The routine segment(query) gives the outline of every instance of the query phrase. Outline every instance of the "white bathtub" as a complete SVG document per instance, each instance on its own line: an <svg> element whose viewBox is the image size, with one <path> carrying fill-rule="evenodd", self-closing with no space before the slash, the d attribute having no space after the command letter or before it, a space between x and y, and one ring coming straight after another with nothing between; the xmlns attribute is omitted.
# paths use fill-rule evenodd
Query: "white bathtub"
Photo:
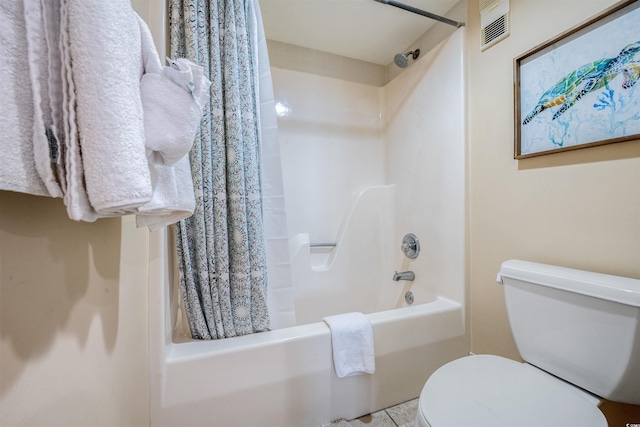
<svg viewBox="0 0 640 427"><path fill-rule="evenodd" d="M460 303L438 296L430 302L381 312L368 314L374 330L376 373L338 379L333 370L329 327L320 322L218 341L197 341L172 335L172 305L169 301L172 292L167 287L150 286L150 320L157 319L157 333L150 333L150 409L152 426L232 426L317 427L336 418L354 418L417 397L428 376L446 362L468 354L463 310ZM166 283L168 269L161 260L166 254L166 236L153 233L157 253L151 253L150 279L158 283Z"/></svg>
<svg viewBox="0 0 640 427"><path fill-rule="evenodd" d="M428 376L444 363L467 354L461 305L449 300L439 298L431 303L367 315L373 324L376 360L376 374L338 379L333 370L329 328L322 322L225 340L202 342L173 342L167 347L161 381L160 412L154 419L153 425L176 426L210 425L215 426L319 426L331 420L343 417L349 419L417 397Z"/></svg>
<svg viewBox="0 0 640 427"><path fill-rule="evenodd" d="M150 284L150 409L152 426L233 426L316 427L339 418L352 419L417 397L429 375L444 363L469 354L463 305L449 297L438 296L431 290L443 287L434 279L417 274L414 282L395 282L391 280L393 266L383 262L374 263L363 254L370 247L388 247L400 252L384 234L389 220L357 212L385 212L373 207L389 205L393 187L375 187L357 194L339 237L340 243L326 268L311 267L308 239L293 239L293 263L302 263L305 268L293 267L298 284L296 290L296 316L300 325L252 335L213 341L190 340L177 326L177 279L168 275L173 270L165 261L172 250L167 244L166 233L151 233ZM333 369L330 330L321 320L323 316L348 311L361 311L367 314L373 326L376 373L338 379ZM415 294L415 303L408 307L403 296L408 289ZM464 288L463 282L443 288ZM379 253L379 259L391 258L391 254ZM359 221L349 220L355 215Z"/></svg>

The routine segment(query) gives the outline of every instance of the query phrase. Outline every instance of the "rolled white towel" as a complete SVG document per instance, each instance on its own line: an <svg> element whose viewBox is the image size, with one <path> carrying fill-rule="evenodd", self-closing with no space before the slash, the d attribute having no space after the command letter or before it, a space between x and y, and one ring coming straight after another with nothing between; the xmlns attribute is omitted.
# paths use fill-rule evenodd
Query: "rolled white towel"
<svg viewBox="0 0 640 427"><path fill-rule="evenodd" d="M60 95L62 96L62 140L64 144L64 170L66 186L64 193L64 201L69 217L74 220L92 222L100 217L90 203L86 189L83 165L76 116L77 107L76 92L76 87L72 70L72 64L69 40L71 36L69 23L68 0L60 0L60 36L61 80L62 86Z"/></svg>
<svg viewBox="0 0 640 427"><path fill-rule="evenodd" d="M33 121L34 109L27 50L25 48L27 40L23 1L0 1L0 56L2 60L0 67L0 126L0 151L2 155L2 164L0 168L0 190L5 190L45 196L51 195L36 169L33 140Z"/></svg>
<svg viewBox="0 0 640 427"><path fill-rule="evenodd" d="M142 74L142 59L140 30L129 0L92 1L78 0L65 0L68 16L68 39L71 61L70 66L76 90L76 109L79 139L86 190L91 204L97 213L104 216L135 212L138 207L150 201L152 196L150 173L145 151L143 115L140 97L140 81Z"/></svg>

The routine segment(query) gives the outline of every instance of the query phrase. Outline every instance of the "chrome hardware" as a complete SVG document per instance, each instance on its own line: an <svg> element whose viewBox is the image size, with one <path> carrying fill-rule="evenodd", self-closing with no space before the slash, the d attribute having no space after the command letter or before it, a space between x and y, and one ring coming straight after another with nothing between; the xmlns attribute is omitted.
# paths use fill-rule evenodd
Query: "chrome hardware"
<svg viewBox="0 0 640 427"><path fill-rule="evenodd" d="M413 271L399 272L396 271L393 276L392 280L397 281L402 280L411 281L415 280L415 275Z"/></svg>
<svg viewBox="0 0 640 427"><path fill-rule="evenodd" d="M420 245L417 236L411 233L409 233L404 236L401 247L402 252L410 259L416 259L420 251Z"/></svg>
<svg viewBox="0 0 640 427"><path fill-rule="evenodd" d="M317 247L336 247L337 245L337 243L326 243L322 242L320 243L310 243L310 247L314 248Z"/></svg>
<svg viewBox="0 0 640 427"><path fill-rule="evenodd" d="M407 291L405 294L405 300L407 304L411 305L414 301L414 296L412 292L411 291Z"/></svg>

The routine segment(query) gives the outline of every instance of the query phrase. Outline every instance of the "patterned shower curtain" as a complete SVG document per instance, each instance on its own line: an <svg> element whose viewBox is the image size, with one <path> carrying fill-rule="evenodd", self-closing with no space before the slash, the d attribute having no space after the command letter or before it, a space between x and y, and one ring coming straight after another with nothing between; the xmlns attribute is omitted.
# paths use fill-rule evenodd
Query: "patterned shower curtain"
<svg viewBox="0 0 640 427"><path fill-rule="evenodd" d="M175 225L183 302L193 337L199 339L218 339L268 330L270 326L266 297L267 291L267 273L262 214L260 117L258 96L257 19L252 0L170 0L171 57L184 57L205 67L205 74L212 82L210 103L204 115L190 158L196 196L195 215Z"/></svg>

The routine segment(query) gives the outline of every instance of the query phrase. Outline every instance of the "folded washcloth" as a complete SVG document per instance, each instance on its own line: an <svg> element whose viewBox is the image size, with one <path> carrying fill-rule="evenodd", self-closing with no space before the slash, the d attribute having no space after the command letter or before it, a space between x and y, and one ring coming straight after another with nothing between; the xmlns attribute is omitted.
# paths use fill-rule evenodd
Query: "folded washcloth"
<svg viewBox="0 0 640 427"><path fill-rule="evenodd" d="M330 328L331 332L334 365L336 373L339 378L366 373L373 374L375 371L375 358L372 327L367 317L361 313L355 312L325 317L324 320Z"/></svg>
<svg viewBox="0 0 640 427"><path fill-rule="evenodd" d="M161 73L147 73L143 75L141 83L141 95L144 113L145 135L147 155L153 162L171 166L188 153L193 144L195 135L199 127L202 115L202 106L208 101L208 89L211 83L202 75L202 68L181 58L181 60L171 61L171 67L164 67Z"/></svg>
<svg viewBox="0 0 640 427"><path fill-rule="evenodd" d="M49 196L50 192L37 171L34 156L33 131L33 118L34 114L33 95L30 83L30 73L27 50L24 46L27 42L26 25L24 13L24 5L22 1L0 1L0 57L3 61L0 65L0 132L0 152L2 156L2 163L0 167L0 190L7 190L45 196Z"/></svg>
<svg viewBox="0 0 640 427"><path fill-rule="evenodd" d="M88 198L92 207L101 216L120 215L136 211L138 207L150 201L152 197L152 186L145 148L143 114L140 96L140 83L143 68L140 29L129 0L94 1L76 0L67 0L62 3L67 14L68 26L66 33L70 56L67 58L76 92L76 118L82 167Z"/></svg>
<svg viewBox="0 0 640 427"><path fill-rule="evenodd" d="M143 19L136 14L140 29L143 66L143 75L141 81L140 94L143 108L146 154L150 164L170 166L174 164L188 153L192 146L202 115L202 106L193 98L191 88L195 88L195 82L192 70L189 64L199 70L199 77L204 78L202 68L192 63L186 64L169 61L172 67L163 67L161 63L151 34L147 25ZM208 85L205 90L208 98Z"/></svg>

